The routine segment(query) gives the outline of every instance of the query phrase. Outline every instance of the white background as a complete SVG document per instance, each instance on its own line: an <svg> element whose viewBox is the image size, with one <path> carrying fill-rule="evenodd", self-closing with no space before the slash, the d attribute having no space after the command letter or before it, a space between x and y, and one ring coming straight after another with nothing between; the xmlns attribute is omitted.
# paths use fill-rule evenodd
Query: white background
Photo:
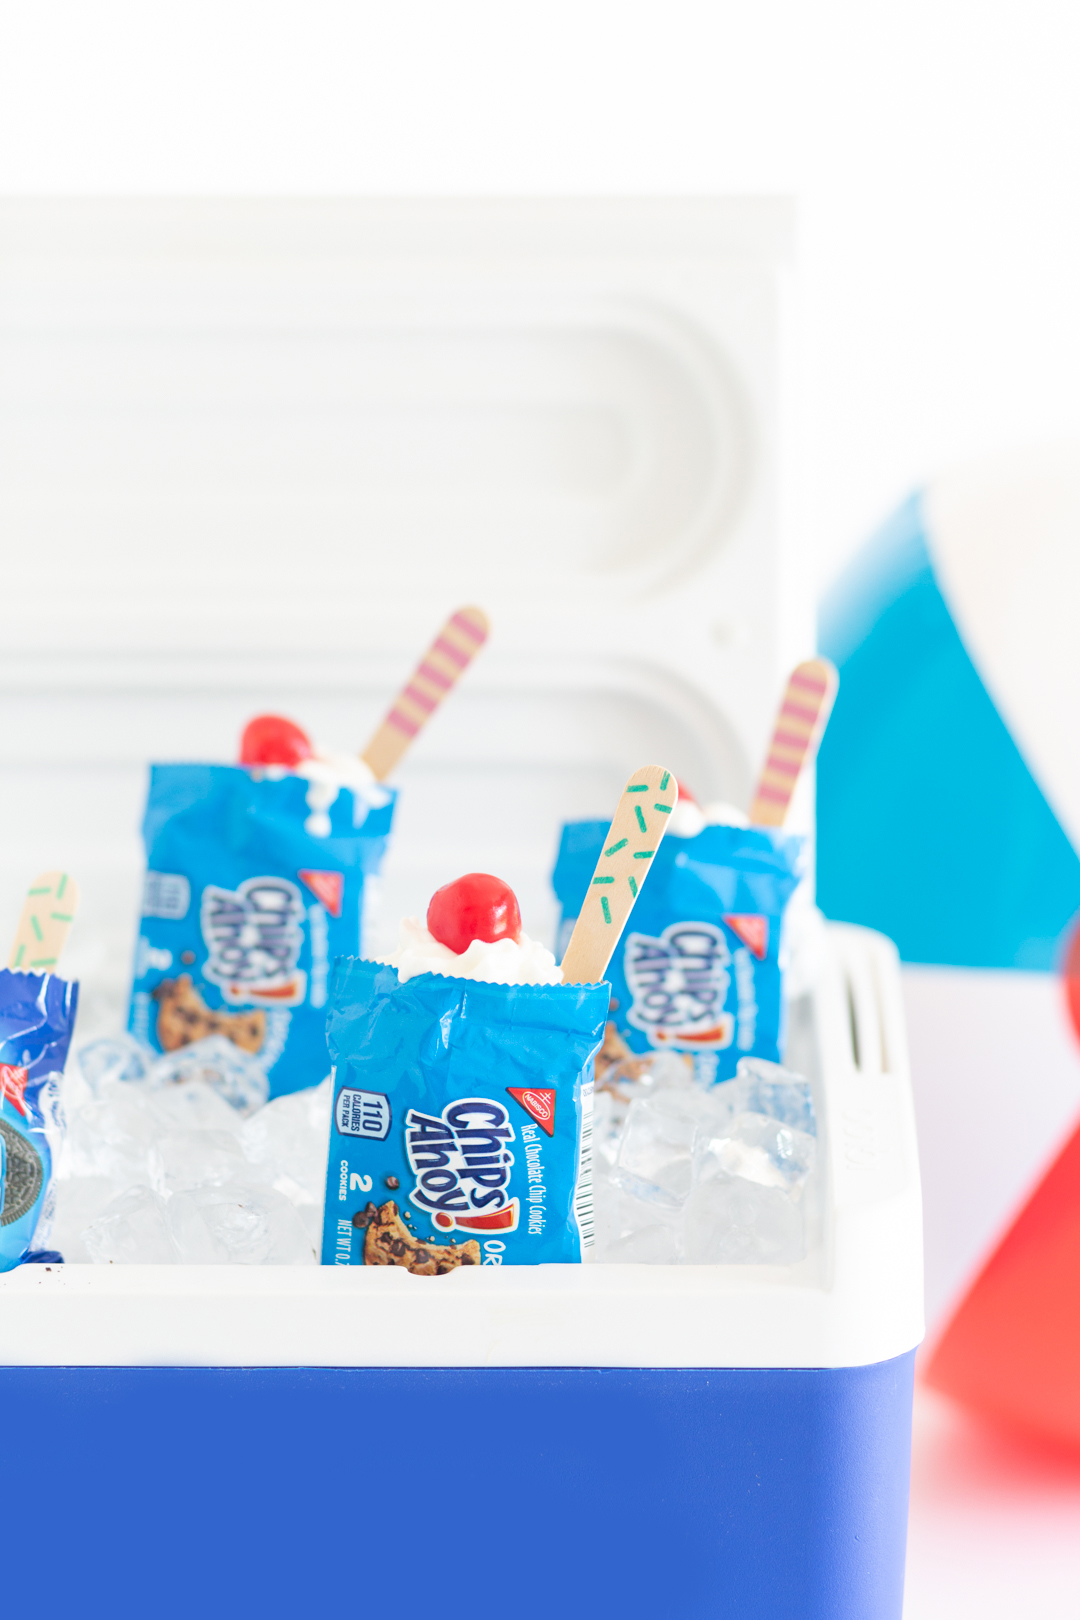
<svg viewBox="0 0 1080 1620"><path fill-rule="evenodd" d="M0 2L0 193L681 194L787 190L800 196L803 357L802 517L824 575L910 487L954 459L1080 430L1080 93L1080 9L1066 0L739 0L550 0L531 6L499 0L102 0Z"/></svg>
<svg viewBox="0 0 1080 1620"><path fill-rule="evenodd" d="M954 461L1042 440L1080 436L1080 17L1075 0L738 0L544 0L379 0L0 0L0 194L689 194L790 191L800 198L801 400L798 518L824 581L873 525L914 486ZM939 1404L928 1405L918 1423L908 1616L1076 1615L1080 1602L1076 1525L1080 1474L1068 1464L1036 1465L975 1435Z"/></svg>

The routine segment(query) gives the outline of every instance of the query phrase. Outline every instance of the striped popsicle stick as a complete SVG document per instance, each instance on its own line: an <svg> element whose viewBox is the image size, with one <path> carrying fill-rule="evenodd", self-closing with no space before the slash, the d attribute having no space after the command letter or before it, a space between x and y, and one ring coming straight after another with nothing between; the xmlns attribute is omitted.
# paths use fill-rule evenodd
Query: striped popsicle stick
<svg viewBox="0 0 1080 1620"><path fill-rule="evenodd" d="M663 837L679 795L674 774L660 766L646 766L636 771L626 784L562 962L563 979L566 984L595 984L601 981Z"/></svg>
<svg viewBox="0 0 1080 1620"><path fill-rule="evenodd" d="M78 885L68 874L58 871L48 871L39 875L29 888L9 958L8 969L39 973L55 970L77 910L79 899Z"/></svg>
<svg viewBox="0 0 1080 1620"><path fill-rule="evenodd" d="M377 780L386 780L423 726L450 691L486 640L489 632L489 620L481 609L470 606L459 609L448 619L401 691L361 756L372 770Z"/></svg>
<svg viewBox="0 0 1080 1620"><path fill-rule="evenodd" d="M827 659L817 658L797 665L790 676L750 811L751 825L777 827L783 824L800 772L814 759L834 701L838 681L837 670Z"/></svg>

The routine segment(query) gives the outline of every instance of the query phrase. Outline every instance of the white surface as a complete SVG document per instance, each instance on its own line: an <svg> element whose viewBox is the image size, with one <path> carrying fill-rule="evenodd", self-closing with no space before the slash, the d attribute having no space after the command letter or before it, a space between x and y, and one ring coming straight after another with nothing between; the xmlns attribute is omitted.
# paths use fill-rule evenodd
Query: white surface
<svg viewBox="0 0 1080 1620"><path fill-rule="evenodd" d="M981 1424L938 1395L916 1387L905 1620L1073 1620L1080 1611L1080 1458L1033 1448L1000 1431Z"/></svg>
<svg viewBox="0 0 1080 1620"><path fill-rule="evenodd" d="M746 200L723 203L171 202L0 204L0 499L8 622L0 663L4 715L0 916L38 869L60 865L79 874L84 904L67 963L118 1016L132 943L146 759L234 759L241 726L256 711L283 708L329 749L360 748L449 609L474 599L492 615L491 641L407 757L384 903L391 947L398 916L423 915L434 888L469 869L495 871L518 891L526 931L551 941L555 918L548 880L561 820L608 813L628 773L649 760L669 765L702 797L747 802L788 668L812 646L812 605L784 524L782 343L791 216L786 204Z"/></svg>
<svg viewBox="0 0 1080 1620"><path fill-rule="evenodd" d="M977 462L936 479L928 489L926 510L930 545L936 575L967 648L1027 764L1075 846L1080 847L1080 749L1076 749L1073 695L1080 685L1080 635L1076 632L1080 593L1080 440L1071 444Z"/></svg>
<svg viewBox="0 0 1080 1620"><path fill-rule="evenodd" d="M882 1361L912 1348L922 1335L921 1225L918 1174L897 962L889 942L861 929L830 928L813 997L812 1024L797 1016L799 1057L814 1074L824 1172L822 1236L803 1262L791 1268L591 1265L460 1269L438 1280L415 1277L397 1268L20 1267L0 1278L0 1361L10 1364L403 1365L844 1366ZM873 1004L872 1026L863 1028L861 1006ZM853 1061L853 1020L861 1062Z"/></svg>
<svg viewBox="0 0 1080 1620"><path fill-rule="evenodd" d="M1056 975L904 965L902 978L919 1140L925 1211L927 1316L930 1334L942 1328L966 1287L1065 1140L1080 1111L1080 1047L1068 1021L1062 986Z"/></svg>

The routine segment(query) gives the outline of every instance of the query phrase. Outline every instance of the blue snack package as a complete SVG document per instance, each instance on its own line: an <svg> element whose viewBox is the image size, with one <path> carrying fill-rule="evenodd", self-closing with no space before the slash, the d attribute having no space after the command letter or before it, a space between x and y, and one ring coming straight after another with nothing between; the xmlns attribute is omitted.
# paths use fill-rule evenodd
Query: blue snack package
<svg viewBox="0 0 1080 1620"><path fill-rule="evenodd" d="M15 1268L31 1254L36 1235L51 1221L52 1155L49 1137L59 1128L58 1089L72 1035L78 1000L78 985L51 974L40 975L2 970L0 974L0 1272Z"/></svg>
<svg viewBox="0 0 1080 1620"><path fill-rule="evenodd" d="M334 1071L322 1256L323 1265L395 1265L419 1275L438 1275L462 1265L578 1262L592 1241L591 1137L593 1058L603 1039L610 986L504 985L423 972L400 983L396 968L352 958L336 963L327 1030Z"/></svg>
<svg viewBox="0 0 1080 1620"><path fill-rule="evenodd" d="M172 1052L208 1035L224 1035L253 1056L268 1075L271 1098L319 1083L329 1070L325 1031L330 970L336 957L361 952L366 883L380 870L397 795L378 783L362 792L343 786L313 813L312 783L283 769L199 764L152 765L143 830L147 867L128 1024L131 1033L158 1052Z"/></svg>
<svg viewBox="0 0 1080 1620"><path fill-rule="evenodd" d="M805 839L766 828L710 825L691 838L669 833L658 849L626 933L617 946L607 971L613 994L612 1015L617 1034L634 1055L663 1050L692 1054L696 1079L704 1083L732 1078L740 1058L750 1056L778 1062L784 1038L783 927L786 906L802 878L806 852ZM565 824L552 882L562 910L558 954L564 951L607 835L607 822L590 821Z"/></svg>

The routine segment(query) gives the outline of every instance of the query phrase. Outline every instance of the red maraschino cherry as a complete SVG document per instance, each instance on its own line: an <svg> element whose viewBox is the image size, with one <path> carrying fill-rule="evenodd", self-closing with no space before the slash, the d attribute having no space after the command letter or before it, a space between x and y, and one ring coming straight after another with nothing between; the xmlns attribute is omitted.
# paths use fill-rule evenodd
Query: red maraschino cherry
<svg viewBox="0 0 1080 1620"><path fill-rule="evenodd" d="M427 928L434 938L457 954L463 954L475 939L493 943L504 938L518 940L521 928L520 912L515 894L503 880L487 874L470 873L438 889L432 898L427 911Z"/></svg>
<svg viewBox="0 0 1080 1620"><path fill-rule="evenodd" d="M305 732L292 721L278 715L259 715L247 724L242 735L240 750L240 764L248 766L277 765L292 768L312 756L314 750Z"/></svg>
<svg viewBox="0 0 1080 1620"><path fill-rule="evenodd" d="M676 779L679 797L678 802L683 803L687 801L696 804L697 802L696 798L690 790L684 784L681 780Z"/></svg>

